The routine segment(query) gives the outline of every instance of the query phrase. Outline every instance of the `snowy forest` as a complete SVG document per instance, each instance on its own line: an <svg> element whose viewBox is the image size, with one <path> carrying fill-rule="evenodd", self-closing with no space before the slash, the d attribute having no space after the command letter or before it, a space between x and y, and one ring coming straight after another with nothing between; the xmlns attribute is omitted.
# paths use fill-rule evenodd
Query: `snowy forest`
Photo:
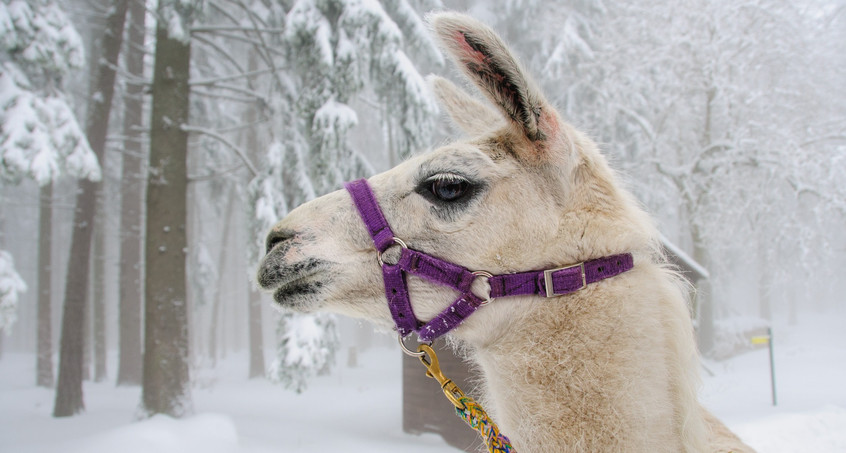
<svg viewBox="0 0 846 453"><path fill-rule="evenodd" d="M248 451L327 451L344 445L292 444L279 450L215 445L232 441L230 421L205 412L227 413L228 406L209 408L207 392L265 394L265 398L307 398L313 385L333 395L332 384L366 387L350 374L394 338L348 318L282 312L254 284L268 229L298 204L340 188L343 182L383 171L458 134L445 120L424 78L430 73L459 80L428 33L425 13L445 9L465 11L499 30L568 121L591 134L669 242L707 271L690 308L702 355L713 369L736 356L745 331L753 328L809 326L818 319L846 319L846 281L837 272L846 265L846 4L843 0L649 0L158 0L0 0L0 377L2 425L0 451L53 451L74 428L65 424L42 445L32 440L58 420L120 418L109 430L140 420L182 424L160 430L217 432L204 442L162 451ZM25 406L32 428L12 436L8 425ZM300 410L295 419L308 417L308 400L285 399L277 411ZM846 392L840 390L830 409L846 428ZM391 451L418 438L395 433L393 442L361 451ZM262 406L254 426L274 431L272 408ZM342 408L348 419L366 415L369 398ZM98 442L103 451L123 448L118 436ZM825 342L838 351L846 347L846 335ZM386 380L400 381L399 367L392 364ZM424 436L422 445L444 449L437 439ZM833 379L846 378L845 356ZM308 427L305 437L322 436Z"/></svg>

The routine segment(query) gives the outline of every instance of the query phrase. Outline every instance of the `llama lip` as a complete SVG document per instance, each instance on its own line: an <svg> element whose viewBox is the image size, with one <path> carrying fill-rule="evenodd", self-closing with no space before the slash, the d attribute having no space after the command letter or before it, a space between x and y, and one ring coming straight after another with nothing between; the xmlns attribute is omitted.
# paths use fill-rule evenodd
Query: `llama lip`
<svg viewBox="0 0 846 453"><path fill-rule="evenodd" d="M310 276L301 278L288 283L276 289L273 295L275 302L281 306L293 309L299 307L302 309L311 305L309 301L316 298L326 283L324 280L316 280Z"/></svg>
<svg viewBox="0 0 846 453"><path fill-rule="evenodd" d="M310 259L294 263L288 263L280 259L279 255L270 254L266 256L264 262L260 265L257 281L260 287L266 290L289 291L294 288L304 286L303 283L313 279L316 275L321 273L328 267L328 263L322 260L316 259ZM315 286L314 283L322 283L318 281L310 283L311 286Z"/></svg>

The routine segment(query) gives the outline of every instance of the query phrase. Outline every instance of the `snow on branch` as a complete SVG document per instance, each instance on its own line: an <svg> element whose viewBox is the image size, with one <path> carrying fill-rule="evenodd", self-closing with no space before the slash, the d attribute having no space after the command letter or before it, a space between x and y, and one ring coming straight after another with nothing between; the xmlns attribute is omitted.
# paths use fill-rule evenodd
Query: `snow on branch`
<svg viewBox="0 0 846 453"><path fill-rule="evenodd" d="M330 137L335 140L341 140L348 130L358 124L358 118L356 112L351 108L344 104L331 99L318 109L314 116L314 130L319 132L321 136Z"/></svg>
<svg viewBox="0 0 846 453"><path fill-rule="evenodd" d="M387 13L405 33L406 40L419 52L425 57L439 66L443 66L445 61L438 46L434 41L431 33L429 33L428 28L421 18L407 0L387 0L382 2Z"/></svg>
<svg viewBox="0 0 846 453"><path fill-rule="evenodd" d="M193 24L194 20L203 14L204 4L204 0L159 0L158 6L156 11L158 16L158 26L166 29L169 38L188 43L190 40L190 29Z"/></svg>
<svg viewBox="0 0 846 453"><path fill-rule="evenodd" d="M75 178L85 178L96 181L101 178L99 163L66 100L58 95L40 96L31 90L26 76L11 63L6 63L0 70L0 164L0 179L16 183L25 177L32 178L41 186L54 180L64 171Z"/></svg>
<svg viewBox="0 0 846 453"><path fill-rule="evenodd" d="M18 295L26 291L27 287L25 283L15 269L12 255L6 251L0 249L0 332L8 332L11 327L15 322L17 318Z"/></svg>
<svg viewBox="0 0 846 453"><path fill-rule="evenodd" d="M81 38L58 4L52 2L44 4L19 0L0 3L0 45L20 64L35 67L52 74L68 74L72 69L81 68L84 63L84 47Z"/></svg>

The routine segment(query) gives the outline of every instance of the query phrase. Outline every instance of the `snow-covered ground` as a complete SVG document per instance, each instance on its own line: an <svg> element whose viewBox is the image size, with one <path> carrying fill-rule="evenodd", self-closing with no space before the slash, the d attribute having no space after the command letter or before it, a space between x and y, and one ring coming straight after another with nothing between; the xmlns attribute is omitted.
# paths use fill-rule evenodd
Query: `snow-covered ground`
<svg viewBox="0 0 846 453"><path fill-rule="evenodd" d="M196 372L193 395L196 415L179 421L161 416L142 421L134 421L141 390L137 388L115 388L114 383L85 383L86 413L67 419L52 419L53 391L34 387L34 357L21 354L5 354L0 361L0 452L19 453L50 452L73 453L167 453L364 452L373 453L455 451L435 435L414 436L401 432L400 355L394 347L381 346L360 354L357 368L339 367L333 375L317 378L301 396L261 380L245 380L246 357L234 354L218 366L217 370ZM709 362L705 365L715 376L705 373L702 400L739 435L761 452L846 452L846 331L843 327L846 315L803 318L800 327L775 327L774 337L779 406L771 406L767 349L756 350L722 362Z"/></svg>

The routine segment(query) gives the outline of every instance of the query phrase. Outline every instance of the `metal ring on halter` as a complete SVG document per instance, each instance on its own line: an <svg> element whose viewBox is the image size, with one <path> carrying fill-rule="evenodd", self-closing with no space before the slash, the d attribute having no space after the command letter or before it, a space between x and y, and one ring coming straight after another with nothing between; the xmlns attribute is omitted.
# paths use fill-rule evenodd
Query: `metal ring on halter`
<svg viewBox="0 0 846 453"><path fill-rule="evenodd" d="M473 271L472 274L477 277L483 277L489 279L493 277L493 275L486 271ZM495 299L490 297L490 287L488 293L485 299L481 304L482 307L489 304Z"/></svg>
<svg viewBox="0 0 846 453"><path fill-rule="evenodd" d="M412 351L407 348L404 343L404 339L401 334L397 334L398 342L404 354L414 357L421 357L425 355L427 354L424 352L418 352Z"/></svg>
<svg viewBox="0 0 846 453"><path fill-rule="evenodd" d="M407 249L408 247L404 241L399 238L395 237L391 238L397 246L398 245L402 248ZM386 265L382 259L382 252L381 252L377 250L377 259L379 263L380 267ZM388 247L387 251L391 247Z"/></svg>

